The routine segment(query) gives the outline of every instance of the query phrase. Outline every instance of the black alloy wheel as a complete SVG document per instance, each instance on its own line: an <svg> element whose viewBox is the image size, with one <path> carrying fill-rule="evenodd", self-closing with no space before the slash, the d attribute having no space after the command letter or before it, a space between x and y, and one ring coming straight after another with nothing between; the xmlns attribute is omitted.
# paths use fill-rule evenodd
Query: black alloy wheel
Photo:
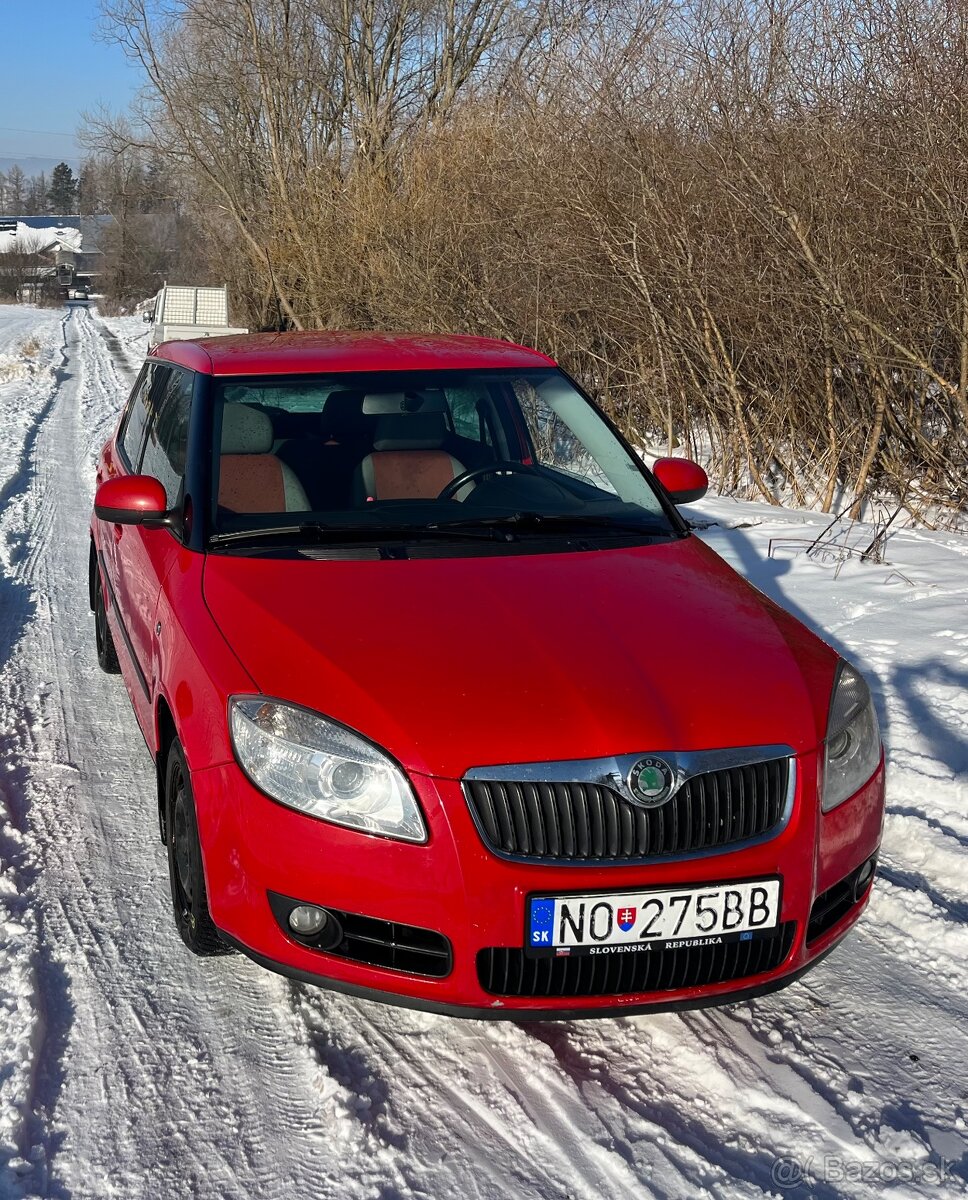
<svg viewBox="0 0 968 1200"><path fill-rule="evenodd" d="M182 940L194 954L205 957L232 952L221 939L209 913L194 803L188 767L179 741L175 738L169 749L165 774L165 807L170 885L175 921Z"/></svg>

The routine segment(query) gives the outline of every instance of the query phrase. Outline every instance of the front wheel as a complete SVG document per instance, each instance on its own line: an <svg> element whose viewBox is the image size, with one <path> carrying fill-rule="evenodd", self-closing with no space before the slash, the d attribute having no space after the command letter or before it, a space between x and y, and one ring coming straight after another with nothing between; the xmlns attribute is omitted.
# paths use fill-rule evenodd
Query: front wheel
<svg viewBox="0 0 968 1200"><path fill-rule="evenodd" d="M165 774L165 807L170 884L175 921L181 938L194 954L206 957L230 952L230 948L222 941L209 914L195 810L188 768L180 742L176 738L169 749Z"/></svg>

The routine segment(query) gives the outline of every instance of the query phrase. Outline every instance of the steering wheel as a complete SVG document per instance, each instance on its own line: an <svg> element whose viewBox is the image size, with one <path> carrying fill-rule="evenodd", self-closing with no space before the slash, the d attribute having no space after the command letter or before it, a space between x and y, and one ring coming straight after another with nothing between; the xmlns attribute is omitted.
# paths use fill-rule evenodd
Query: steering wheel
<svg viewBox="0 0 968 1200"><path fill-rule="evenodd" d="M444 500L451 499L465 484L479 478L494 474L503 473L530 474L540 475L540 471L535 466L517 462L500 460L495 462L467 470L454 478L438 493L437 500Z"/></svg>

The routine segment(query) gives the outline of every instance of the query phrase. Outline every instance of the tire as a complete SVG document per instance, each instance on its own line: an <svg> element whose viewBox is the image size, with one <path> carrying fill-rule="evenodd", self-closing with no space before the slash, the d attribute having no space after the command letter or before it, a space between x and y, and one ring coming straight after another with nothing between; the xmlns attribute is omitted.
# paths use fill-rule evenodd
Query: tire
<svg viewBox="0 0 968 1200"><path fill-rule="evenodd" d="M100 669L109 674L119 674L120 666L107 618L103 582L98 571L95 581L94 592L94 609L97 658Z"/></svg>
<svg viewBox="0 0 968 1200"><path fill-rule="evenodd" d="M209 913L190 775L180 742L175 738L169 748L165 772L165 808L170 886L176 927L184 943L192 953L204 957L230 953L230 949L221 939Z"/></svg>

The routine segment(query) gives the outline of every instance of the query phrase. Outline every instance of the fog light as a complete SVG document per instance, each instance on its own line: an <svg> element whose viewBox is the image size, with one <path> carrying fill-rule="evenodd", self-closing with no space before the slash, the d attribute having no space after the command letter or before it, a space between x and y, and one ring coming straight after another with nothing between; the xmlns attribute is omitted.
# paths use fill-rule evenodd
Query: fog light
<svg viewBox="0 0 968 1200"><path fill-rule="evenodd" d="M854 900L859 900L865 892L873 877L876 865L876 857L872 857L863 864L858 870L855 879L853 892Z"/></svg>
<svg viewBox="0 0 968 1200"><path fill-rule="evenodd" d="M311 937L317 935L326 927L328 920L328 915L325 910L311 905L299 905L291 910L288 917L288 922L291 929L300 936Z"/></svg>

